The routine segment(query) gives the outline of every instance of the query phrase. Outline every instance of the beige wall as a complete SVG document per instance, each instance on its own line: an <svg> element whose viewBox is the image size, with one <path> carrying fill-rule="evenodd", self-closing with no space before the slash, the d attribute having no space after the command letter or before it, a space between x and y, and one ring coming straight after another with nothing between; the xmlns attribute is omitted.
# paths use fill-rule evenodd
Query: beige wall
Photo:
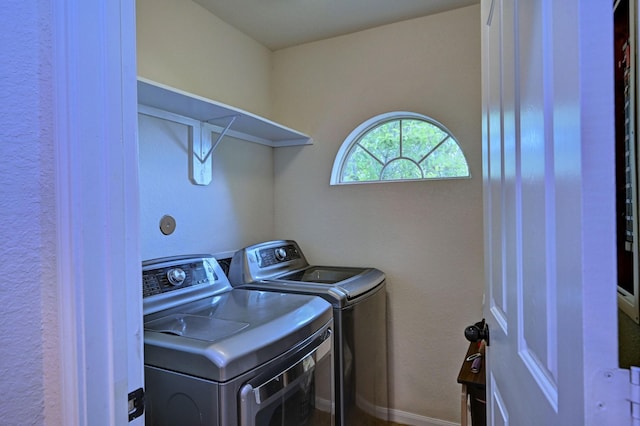
<svg viewBox="0 0 640 426"><path fill-rule="evenodd" d="M141 199L141 259L197 252L216 253L231 251L256 242L272 238L274 218L273 150L269 147L225 137L213 154L213 178L211 184L204 186L193 185L189 180L187 127L156 118L139 115L139 155ZM191 1L177 0L137 0L137 35L138 75L162 83L268 117L270 108L269 83L271 64L271 52ZM168 214L176 219L176 231L168 236L162 235L158 225L161 217Z"/></svg>
<svg viewBox="0 0 640 426"><path fill-rule="evenodd" d="M194 2L182 0L136 0L137 23L137 35L138 75L143 77L261 115L270 116L269 82L271 69L271 52L266 48L224 22Z"/></svg>
<svg viewBox="0 0 640 426"><path fill-rule="evenodd" d="M189 180L188 155L188 133L187 126L139 114L139 164L141 227L141 258L146 259L190 253L218 253L232 251L255 242L271 239L273 234L273 149L262 145L229 138L220 143L214 154L212 182L207 186L195 185ZM160 233L159 221L165 215L171 215L176 220L176 229L170 236Z"/></svg>
<svg viewBox="0 0 640 426"><path fill-rule="evenodd" d="M279 149L275 151L275 236L297 240L312 263L348 265L371 265L381 268L388 276L390 343L391 408L431 418L459 421L459 388L456 379L467 344L462 334L465 326L480 319L483 281L480 56L480 6L473 6L429 17L417 19L275 52L273 77L274 119L310 134L314 140L314 146ZM469 162L472 179L440 181L339 186L329 187L332 163L341 144L353 128L372 116L394 110L414 111L433 117L449 128L457 138Z"/></svg>
<svg viewBox="0 0 640 426"><path fill-rule="evenodd" d="M483 280L482 259L481 131L480 122L480 8L474 6L272 53L191 2L182 0L138 0L138 69L141 76L254 112L312 135L314 146L271 149L226 139L214 159L215 181L207 188L193 187L185 176L184 129L145 119L141 124L141 174L143 222L143 258L158 254L158 246L187 249L197 243L199 249L216 252L271 238L296 238L312 263L377 266L387 274L389 299L391 408L429 418L459 422L459 386L455 381L467 345L462 334L465 326L480 319ZM409 110L429 115L446 125L457 137L467 157L473 178L468 180L398 183L329 187L332 162L343 140L355 126L372 116L394 110ZM157 234L157 222L164 206L157 201L183 190L204 209L214 196L226 196L224 203L203 213L181 212L178 224L188 224L189 234L171 242ZM177 180L168 177L167 187L154 180L156 161L182 161ZM235 215L242 215L237 227L221 229L218 223ZM211 234L211 241L203 243L200 235Z"/></svg>

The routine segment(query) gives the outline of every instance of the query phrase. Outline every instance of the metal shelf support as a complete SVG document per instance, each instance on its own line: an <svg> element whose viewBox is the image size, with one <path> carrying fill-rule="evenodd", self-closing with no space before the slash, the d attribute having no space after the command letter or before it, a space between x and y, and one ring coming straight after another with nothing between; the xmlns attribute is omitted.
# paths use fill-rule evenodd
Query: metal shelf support
<svg viewBox="0 0 640 426"><path fill-rule="evenodd" d="M206 122L198 122L197 130L193 126L189 125L189 160L190 180L197 185L207 185L211 182L213 170L212 167L213 157L213 153L224 137L238 116L229 116L229 120L224 128L212 125ZM212 144L212 132L222 128L219 132L217 139Z"/></svg>

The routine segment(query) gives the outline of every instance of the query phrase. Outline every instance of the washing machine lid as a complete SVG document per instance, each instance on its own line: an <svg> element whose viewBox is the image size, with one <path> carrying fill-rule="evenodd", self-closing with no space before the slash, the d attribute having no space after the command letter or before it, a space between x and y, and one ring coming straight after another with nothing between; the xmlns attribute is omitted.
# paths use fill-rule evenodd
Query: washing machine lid
<svg viewBox="0 0 640 426"><path fill-rule="evenodd" d="M226 382L276 357L305 340L332 319L331 304L317 297L250 290L234 289L229 291L145 316L144 325L145 364L219 382Z"/></svg>
<svg viewBox="0 0 640 426"><path fill-rule="evenodd" d="M298 244L292 240L274 240L247 247L235 253L232 259L229 274L229 279L232 285L238 287L264 289L272 291L284 291L305 294L315 294L325 298L336 306L343 306L370 292L385 282L385 274L376 268L366 267L319 266L309 265Z"/></svg>
<svg viewBox="0 0 640 426"><path fill-rule="evenodd" d="M285 288L310 289L316 294L328 293L339 299L353 300L364 295L383 283L385 279L385 275L380 270L373 268L358 268L331 266L310 266L302 270L283 275L264 281L267 285L275 286L278 282L284 284L281 288Z"/></svg>

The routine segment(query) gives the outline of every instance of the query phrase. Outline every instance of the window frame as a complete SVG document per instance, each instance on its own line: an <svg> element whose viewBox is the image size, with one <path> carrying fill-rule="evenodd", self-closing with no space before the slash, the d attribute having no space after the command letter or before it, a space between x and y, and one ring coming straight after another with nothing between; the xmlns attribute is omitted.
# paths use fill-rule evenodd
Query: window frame
<svg viewBox="0 0 640 426"><path fill-rule="evenodd" d="M331 173L330 185L343 185L362 184L423 181L442 180L470 179L472 176L468 161L463 149L457 139L449 129L437 120L423 114L406 111L394 111L377 115L365 121L358 126L346 137L336 155L334 161ZM353 146L359 142L368 132L377 127L391 121L404 120L404 119L424 121L437 127L447 133L448 137L454 141L460 150L466 164L468 172L467 176L440 177L430 178L408 179L395 179L385 180L381 179L364 181L351 181L345 182L341 180L341 175L349 154Z"/></svg>

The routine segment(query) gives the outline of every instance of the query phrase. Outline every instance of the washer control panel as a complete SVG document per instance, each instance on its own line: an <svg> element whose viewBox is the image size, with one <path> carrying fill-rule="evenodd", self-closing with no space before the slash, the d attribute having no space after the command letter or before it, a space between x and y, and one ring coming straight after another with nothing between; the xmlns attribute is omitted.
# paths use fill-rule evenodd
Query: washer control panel
<svg viewBox="0 0 640 426"><path fill-rule="evenodd" d="M269 280L289 272L303 269L309 266L304 255L299 246L294 240L273 240L249 246L235 252L230 262L228 277L232 285L236 286L263 280Z"/></svg>
<svg viewBox="0 0 640 426"><path fill-rule="evenodd" d="M257 253L259 268L265 268L277 264L299 259L301 258L300 253L296 246L293 244L288 244L282 246L259 249Z"/></svg>
<svg viewBox="0 0 640 426"><path fill-rule="evenodd" d="M205 258L193 259L188 261L180 260L161 262L143 270L143 297L146 297L168 292L195 286L214 283L218 279L210 260Z"/></svg>

